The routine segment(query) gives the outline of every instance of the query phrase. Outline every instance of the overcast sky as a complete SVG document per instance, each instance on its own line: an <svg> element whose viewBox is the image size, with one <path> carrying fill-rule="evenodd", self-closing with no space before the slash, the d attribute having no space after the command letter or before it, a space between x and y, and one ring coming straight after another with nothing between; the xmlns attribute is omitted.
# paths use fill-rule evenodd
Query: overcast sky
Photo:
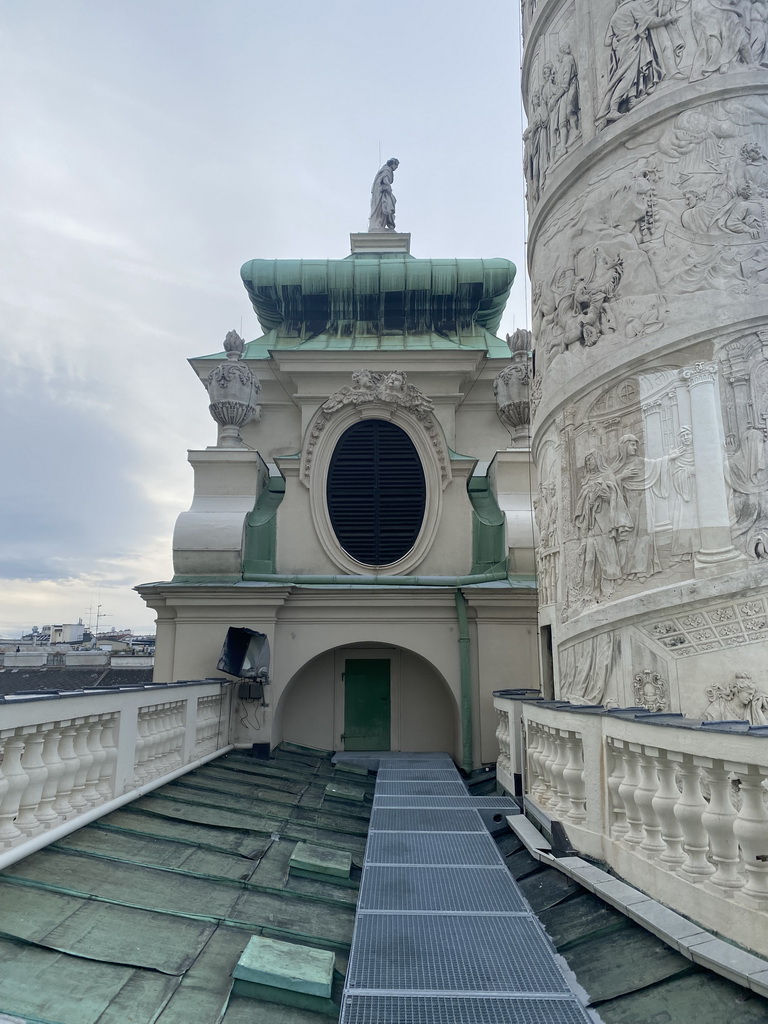
<svg viewBox="0 0 768 1024"><path fill-rule="evenodd" d="M517 3L511 0L387 0L0 0L0 260L0 635L16 635L34 625L94 618L100 601L103 625L153 631L153 616L131 589L137 583L170 578L172 523L191 501L192 477L185 451L216 443L206 395L185 359L220 350L225 333L234 326L248 340L261 334L239 278L240 264L251 258L344 258L350 231L366 230L371 182L382 160L397 156L397 229L412 232L412 254L418 257L509 257L520 271L500 334L528 324L524 270Z"/></svg>

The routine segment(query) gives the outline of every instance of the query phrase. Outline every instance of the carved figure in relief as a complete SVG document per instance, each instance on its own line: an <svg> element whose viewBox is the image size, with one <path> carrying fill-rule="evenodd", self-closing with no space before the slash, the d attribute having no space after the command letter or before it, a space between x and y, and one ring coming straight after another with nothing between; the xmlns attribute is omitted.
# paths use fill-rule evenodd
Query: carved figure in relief
<svg viewBox="0 0 768 1024"><path fill-rule="evenodd" d="M732 490L734 502L734 520L731 527L734 540L751 557L761 559L765 557L768 546L768 448L763 431L755 427L747 427L742 434L739 447L726 463L726 479Z"/></svg>
<svg viewBox="0 0 768 1024"><path fill-rule="evenodd" d="M695 469L691 428L687 425L680 428L679 435L680 444L669 455L674 461L672 472L673 497L672 506L673 535L672 548L672 562L675 564L691 558L696 544L696 534L698 519L695 501Z"/></svg>
<svg viewBox="0 0 768 1024"><path fill-rule="evenodd" d="M372 185L370 214L368 232L395 231L395 213L396 199L392 191L392 186L395 172L400 164L396 158L390 158L378 172Z"/></svg>
<svg viewBox="0 0 768 1024"><path fill-rule="evenodd" d="M632 109L639 99L651 92L663 75L658 41L652 32L676 24L680 16L676 13L656 14L645 0L620 0L606 30L604 44L611 50L607 85L595 120L598 128L604 127ZM674 45L670 40L669 46L674 54Z"/></svg>
<svg viewBox="0 0 768 1024"><path fill-rule="evenodd" d="M625 531L619 541L620 558L623 578L643 580L660 571L662 567L658 554L656 541L654 497L666 498L668 485L667 459L645 459L638 454L639 440L634 434L626 434L618 441L618 455L610 467L622 492L632 524L631 530Z"/></svg>
<svg viewBox="0 0 768 1024"><path fill-rule="evenodd" d="M527 127L523 133L524 151L524 173L528 187L529 195L533 202L538 201L541 187L542 175L542 142L543 123L541 112L541 95L540 90L535 90L531 96L530 113Z"/></svg>
<svg viewBox="0 0 768 1024"><path fill-rule="evenodd" d="M618 544L620 536L632 529L632 521L621 491L612 472L608 468L601 453L593 450L586 456L584 466L585 474L576 503L574 521L581 537L580 558L583 567L581 585L581 593L610 597L616 584L622 577Z"/></svg>
<svg viewBox="0 0 768 1024"><path fill-rule="evenodd" d="M602 704L606 706L617 706L616 699L621 662L620 636L609 632L596 635L567 649L561 654L559 696L574 704Z"/></svg>
<svg viewBox="0 0 768 1024"><path fill-rule="evenodd" d="M751 0L692 0L691 18L696 48L690 75L691 81L696 81L715 73L726 73L734 62L749 65L752 61L750 37L751 15Z"/></svg>
<svg viewBox="0 0 768 1024"><path fill-rule="evenodd" d="M569 43L565 42L560 46L557 57L558 65L554 73L557 104L556 131L556 146L557 156L564 154L571 143L580 136L580 109L578 75L577 65Z"/></svg>
<svg viewBox="0 0 768 1024"><path fill-rule="evenodd" d="M751 14L750 42L752 63L763 67L768 66L768 0L753 0Z"/></svg>
<svg viewBox="0 0 768 1024"><path fill-rule="evenodd" d="M754 725L768 725L768 693L758 690L748 673L737 672L732 684L714 684L706 689L706 695L709 702L702 716L703 720L714 721L745 720Z"/></svg>

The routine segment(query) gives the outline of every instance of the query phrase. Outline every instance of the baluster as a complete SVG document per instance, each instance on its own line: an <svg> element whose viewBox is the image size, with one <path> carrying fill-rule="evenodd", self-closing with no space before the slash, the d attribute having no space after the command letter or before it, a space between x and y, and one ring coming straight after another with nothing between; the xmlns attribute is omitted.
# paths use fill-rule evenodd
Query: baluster
<svg viewBox="0 0 768 1024"><path fill-rule="evenodd" d="M101 803L102 797L98 790L98 784L102 767L107 755L102 746L101 739L103 725L100 716L91 716L88 721L87 744L93 759L86 776L85 785L83 796L91 806Z"/></svg>
<svg viewBox="0 0 768 1024"><path fill-rule="evenodd" d="M115 730L117 723L117 719L109 714L102 715L103 728L101 744L105 754L105 758L100 770L97 790L102 800L106 801L117 795L114 791L115 783L114 776L118 754L115 739Z"/></svg>
<svg viewBox="0 0 768 1024"><path fill-rule="evenodd" d="M0 739L5 738L2 766L3 775L7 783L0 807L0 846L8 847L21 838L22 833L15 823L21 799L28 782L28 776L21 763L25 743L18 730L6 730L0 734Z"/></svg>
<svg viewBox="0 0 768 1024"><path fill-rule="evenodd" d="M544 786L541 803L546 807L551 807L553 803L555 791L552 772L552 766L556 758L556 744L551 730L548 726L544 726L544 749L541 760L541 767Z"/></svg>
<svg viewBox="0 0 768 1024"><path fill-rule="evenodd" d="M624 776L618 787L618 793L624 807L627 829L621 840L628 845L639 846L644 838L642 823L636 801L636 794L640 779L639 752L630 748L624 748L622 754L625 766Z"/></svg>
<svg viewBox="0 0 768 1024"><path fill-rule="evenodd" d="M608 745L607 751L611 760L611 768L607 781L611 811L611 820L610 833L612 839L620 840L626 832L628 828L624 806L619 794L619 789L625 774L625 764L621 749L613 742Z"/></svg>
<svg viewBox="0 0 768 1024"><path fill-rule="evenodd" d="M741 862L734 827L737 815L730 796L731 788L730 773L725 770L721 760L698 759L704 770L704 776L709 785L710 799L707 808L702 815L702 824L708 834L711 854L716 870L709 880L711 884L726 890L736 890L744 887L744 879L737 869Z"/></svg>
<svg viewBox="0 0 768 1024"><path fill-rule="evenodd" d="M530 721L526 723L527 729L527 753L529 777L527 781L529 795L538 803L540 801L543 784L540 767L540 757L542 750L543 738L539 723Z"/></svg>
<svg viewBox="0 0 768 1024"><path fill-rule="evenodd" d="M69 799L79 765L79 761L74 752L73 740L77 727L70 721L65 721L61 723L61 735L59 745L59 757L64 766L52 808L63 821L75 814Z"/></svg>
<svg viewBox="0 0 768 1024"><path fill-rule="evenodd" d="M645 746L639 760L640 764L640 776L639 785L635 794L635 798L639 814L643 825L644 837L640 847L648 856L654 858L665 850L665 845L661 838L661 823L653 806L653 800L659 788L659 782L657 772L657 759L660 752L655 748Z"/></svg>
<svg viewBox="0 0 768 1024"><path fill-rule="evenodd" d="M708 860L709 838L702 824L702 816L707 807L701 791L700 778L700 769L694 764L690 755L684 754L680 766L680 774L682 790L680 799L676 805L674 812L682 828L684 839L683 847L686 854L686 860L680 869L693 882L701 881L709 877L715 870Z"/></svg>
<svg viewBox="0 0 768 1024"><path fill-rule="evenodd" d="M567 739L568 761L563 773L563 778L568 790L569 802L568 819L577 823L586 820L586 794L584 774L583 745L581 736L575 733L569 733Z"/></svg>
<svg viewBox="0 0 768 1024"><path fill-rule="evenodd" d="M47 770L47 777L42 792L37 811L37 817L45 830L49 829L60 820L60 816L53 808L53 804L58 792L60 781L65 770L65 765L59 754L59 749L61 738L61 729L59 723L55 723L51 726L46 728L42 753L42 758Z"/></svg>
<svg viewBox="0 0 768 1024"><path fill-rule="evenodd" d="M742 801L733 829L742 850L747 877L742 893L758 901L765 901L768 897L768 836L768 812L765 804L766 792L763 784L766 776L766 769L756 766L730 765L725 765L737 774L741 784L740 789Z"/></svg>
<svg viewBox="0 0 768 1024"><path fill-rule="evenodd" d="M661 824L661 838L665 847L658 860L673 869L683 864L686 858L683 848L683 833L674 810L680 798L680 791L676 783L677 765L662 753L657 762L657 771L660 784L651 804Z"/></svg>
<svg viewBox="0 0 768 1024"><path fill-rule="evenodd" d="M177 702L175 714L174 766L172 767L180 767L183 763L183 755L185 732L185 702Z"/></svg>
<svg viewBox="0 0 768 1024"><path fill-rule="evenodd" d="M148 739L148 728L144 709L140 709L137 716L136 731L136 739L134 759L134 784L140 785L144 776L144 762Z"/></svg>
<svg viewBox="0 0 768 1024"><path fill-rule="evenodd" d="M553 793L552 809L558 817L564 817L570 809L570 803L567 786L564 780L564 773L568 760L567 739L561 730L557 729L552 733L555 746L555 758L552 763Z"/></svg>
<svg viewBox="0 0 768 1024"><path fill-rule="evenodd" d="M37 812L48 773L47 768L42 758L42 750L45 740L45 734L40 727L32 726L20 730L26 742L21 764L28 777L28 783L19 804L19 811L15 825L29 837L42 831L42 825L37 816Z"/></svg>
<svg viewBox="0 0 768 1024"><path fill-rule="evenodd" d="M73 744L74 753L78 761L78 766L69 800L72 807L79 813L86 809L90 805L84 795L87 774L93 763L93 754L89 751L87 742L89 725L85 718L79 718L75 720L76 726Z"/></svg>

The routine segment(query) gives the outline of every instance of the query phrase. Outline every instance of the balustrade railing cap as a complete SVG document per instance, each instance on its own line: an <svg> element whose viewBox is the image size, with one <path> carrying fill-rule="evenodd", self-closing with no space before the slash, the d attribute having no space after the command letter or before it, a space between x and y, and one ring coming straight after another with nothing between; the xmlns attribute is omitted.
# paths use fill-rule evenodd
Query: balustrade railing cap
<svg viewBox="0 0 768 1024"><path fill-rule="evenodd" d="M768 736L768 725L762 725L758 726L750 726L748 731L748 735L759 737L763 737Z"/></svg>
<svg viewBox="0 0 768 1024"><path fill-rule="evenodd" d="M614 717L625 718L645 718L650 717L654 714L646 708L638 707L628 707L626 708L616 708L606 709L605 713Z"/></svg>
<svg viewBox="0 0 768 1024"><path fill-rule="evenodd" d="M750 730L749 722L742 720L726 720L722 721L701 721L700 730L707 731L746 733Z"/></svg>
<svg viewBox="0 0 768 1024"><path fill-rule="evenodd" d="M541 692L536 689L514 688L509 689L502 689L493 691L493 696L504 698L524 698L532 700L541 699L541 698L526 696L530 694L537 695Z"/></svg>
<svg viewBox="0 0 768 1024"><path fill-rule="evenodd" d="M569 705L567 709L568 711L582 714L590 714L597 715L602 714L607 710L604 705Z"/></svg>

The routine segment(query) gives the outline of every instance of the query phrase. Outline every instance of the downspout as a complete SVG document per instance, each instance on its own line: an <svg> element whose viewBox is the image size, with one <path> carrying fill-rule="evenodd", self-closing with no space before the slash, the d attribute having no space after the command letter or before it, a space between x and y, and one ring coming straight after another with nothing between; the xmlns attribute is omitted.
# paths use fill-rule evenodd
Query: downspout
<svg viewBox="0 0 768 1024"><path fill-rule="evenodd" d="M460 703L460 710L462 733L462 767L464 771L471 772L473 765L472 707L471 658L470 639L467 612L467 602L460 588L455 591L456 609L459 633Z"/></svg>

